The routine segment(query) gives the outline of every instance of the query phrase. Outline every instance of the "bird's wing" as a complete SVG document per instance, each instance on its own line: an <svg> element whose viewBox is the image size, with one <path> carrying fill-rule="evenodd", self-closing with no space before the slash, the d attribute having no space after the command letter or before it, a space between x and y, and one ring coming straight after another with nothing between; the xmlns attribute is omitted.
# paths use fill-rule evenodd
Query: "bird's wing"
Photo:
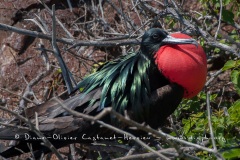
<svg viewBox="0 0 240 160"><path fill-rule="evenodd" d="M94 90L89 93L84 95L84 98L81 98L81 94L69 98L69 99L62 101L62 106L61 104L60 104L53 99L41 105L28 108L25 111L25 116L29 118L31 122L35 125L36 123L35 113L38 113L38 119L37 123L40 132L43 133L46 138L57 148L62 147L70 143L77 142L85 142L90 140L81 139L84 133L90 136L96 133L92 131L97 131L98 125L92 125L91 122L87 121L82 118L78 117L74 117L73 115L67 113L65 109L62 108L63 105L71 109L79 111L85 113L95 115L97 114L97 109L98 105L89 106L88 104L91 100L96 99L96 105L99 101L101 88L99 88ZM6 157L6 158L22 154L17 148L21 149L24 152L29 152L29 146L26 144L29 142L32 144L33 150L39 150L42 152L49 152L48 148L41 145L42 140L40 139L44 137L39 137L33 132L28 129L16 128L0 128L0 140L17 140L16 144L7 148L2 148L0 151L0 155ZM12 124L21 125L21 120L13 121ZM21 126L28 127L28 124L25 123Z"/></svg>
<svg viewBox="0 0 240 160"><path fill-rule="evenodd" d="M34 119L35 116L35 112L37 112L39 117L55 118L56 117L60 116L65 113L66 113L65 109L54 99L52 99L38 106L34 106L26 109L25 111L26 117L31 118L29 119ZM96 101L100 99L101 95L101 88L98 88L93 90L87 94L78 94L63 101L62 100L62 104L70 109L75 110L83 111L86 110L90 110L86 108L90 107L93 110L92 106L88 106L89 102L94 100ZM90 112L87 113L90 114Z"/></svg>

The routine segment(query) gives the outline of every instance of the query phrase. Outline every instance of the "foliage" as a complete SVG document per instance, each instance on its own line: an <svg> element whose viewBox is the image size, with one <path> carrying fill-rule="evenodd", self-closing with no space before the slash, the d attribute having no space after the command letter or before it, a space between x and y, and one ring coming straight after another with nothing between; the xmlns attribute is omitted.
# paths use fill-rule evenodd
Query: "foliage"
<svg viewBox="0 0 240 160"><path fill-rule="evenodd" d="M239 95L240 93L240 60L230 60L228 61L227 61L223 68L223 71L225 71L229 69L233 69L231 71L231 77L232 83L233 83L236 90Z"/></svg>
<svg viewBox="0 0 240 160"><path fill-rule="evenodd" d="M240 158L240 100L230 101L221 101L224 95L219 94L213 91L213 94L210 95L211 115L211 121L213 128L213 133L215 138L216 146L224 158L229 159L236 159ZM182 135L182 138L188 141L199 144L205 144L210 148L214 147L212 145L210 134L207 109L206 110L207 105L206 104L207 96L205 92L201 92L195 97L189 100L184 100L179 108L174 112L174 116L181 122L177 123L180 129L178 135ZM222 72L230 73L230 80L229 84L233 84L234 88L231 92L235 92L240 95L240 58L229 54L227 57L229 59L222 68ZM222 0L222 16L221 18L224 23L233 25L240 14L240 3L236 0L231 1L229 0ZM199 16L211 16L219 18L221 5L219 0L201 0L202 7L204 8L202 12ZM227 31L227 37L221 32L218 33L217 38L222 44L231 45L240 42L239 35L236 28L233 27ZM209 47L203 38L200 38L200 43L208 54L209 58L215 55L226 56L226 52L216 47ZM215 155L209 155L209 153L205 151L196 151L196 155L202 159L215 159ZM209 19L205 18L205 28L211 28L213 23L214 23L213 18ZM176 132L171 132L172 135L177 136ZM213 37L216 32L212 32Z"/></svg>
<svg viewBox="0 0 240 160"><path fill-rule="evenodd" d="M223 157L227 159L235 159L240 157L240 147L239 149L240 137L239 133L240 131L240 99L233 103L229 102L223 104L219 104L219 94L212 94L210 97L210 101L212 106L211 111L211 121L214 131L213 131L217 147L221 152ZM174 116L181 121L179 128L180 128L178 135L181 135L182 139L198 144L207 143L209 147L212 147L206 108L206 95L203 91L199 95L189 100L185 99L182 103L180 107L174 112ZM239 3L236 1L223 0L222 19L225 23L233 24L235 19L240 15L240 10ZM240 94L240 61L237 57L237 59L227 61L221 70L224 72L230 71L230 78L232 82L237 93ZM206 16L207 15L219 16L220 6L220 1L216 0L201 0L202 5L207 10L203 10L202 15ZM221 43L227 44L228 45L233 43L231 41L240 42L238 33L236 29L232 29L228 35L231 40L223 38L224 37L220 32L217 37ZM200 39L200 44L205 47L206 52L211 56L214 54L226 54L222 50L216 47L208 47L203 38ZM196 151L196 155L203 159L210 159L214 158L214 156L205 151ZM211 27L212 23L213 22L205 20L206 27ZM171 132L172 135L176 136L176 132ZM212 11L208 6L213 6ZM235 58L234 56L230 58Z"/></svg>
<svg viewBox="0 0 240 160"><path fill-rule="evenodd" d="M240 150L239 145L240 141L240 137L239 133L240 129L240 99L233 103L225 103L223 108L219 104L218 106L217 94L212 94L210 97L210 103L218 107L213 108L212 106L211 120L214 131L213 131L216 143L222 154L226 159L239 158L240 154ZM184 100L181 105L179 109L175 111L174 115L177 117L185 116L182 119L182 127L180 131L180 135L183 135L183 138L191 142L200 144L204 142L208 142L210 148L211 146L211 140L207 116L206 105L206 95L203 91L199 95L189 100ZM237 92L240 93L240 82L239 77L240 67L240 60L228 60L222 69L224 71L231 70L231 80ZM207 152L200 151L196 153L196 154L205 159L209 156ZM176 133L171 133L174 135Z"/></svg>

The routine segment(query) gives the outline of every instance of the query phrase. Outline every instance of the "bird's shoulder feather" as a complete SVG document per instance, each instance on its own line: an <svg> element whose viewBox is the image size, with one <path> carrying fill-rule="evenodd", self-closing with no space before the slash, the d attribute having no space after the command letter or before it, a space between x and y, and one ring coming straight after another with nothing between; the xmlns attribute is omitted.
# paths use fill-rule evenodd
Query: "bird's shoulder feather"
<svg viewBox="0 0 240 160"><path fill-rule="evenodd" d="M150 93L150 87L148 74L151 63L151 59L140 52L136 53L130 53L125 56L123 56L118 59L107 63L94 73L91 74L78 84L78 88L84 88L82 93L87 95L93 90L102 87L99 109L100 110L106 107L111 106L117 111L121 113L130 106L134 113L141 112L141 108L139 108L142 104L148 101Z"/></svg>

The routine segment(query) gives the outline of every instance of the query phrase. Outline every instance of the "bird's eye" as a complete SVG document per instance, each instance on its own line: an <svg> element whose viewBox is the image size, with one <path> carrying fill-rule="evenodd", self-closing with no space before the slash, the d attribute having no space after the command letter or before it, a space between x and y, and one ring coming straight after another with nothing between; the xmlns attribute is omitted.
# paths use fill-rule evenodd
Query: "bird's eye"
<svg viewBox="0 0 240 160"><path fill-rule="evenodd" d="M152 37L154 39L159 39L159 35L157 34L153 34Z"/></svg>

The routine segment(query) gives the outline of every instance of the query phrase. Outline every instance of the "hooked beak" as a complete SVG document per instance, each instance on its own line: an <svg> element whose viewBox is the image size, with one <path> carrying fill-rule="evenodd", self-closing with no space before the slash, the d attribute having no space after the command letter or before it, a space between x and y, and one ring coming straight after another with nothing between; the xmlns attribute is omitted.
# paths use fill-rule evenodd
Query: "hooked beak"
<svg viewBox="0 0 240 160"><path fill-rule="evenodd" d="M198 46L198 44L196 40L191 38L192 39L185 39L175 38L169 35L164 39L163 39L162 43L165 44L192 44L196 46L197 48Z"/></svg>

